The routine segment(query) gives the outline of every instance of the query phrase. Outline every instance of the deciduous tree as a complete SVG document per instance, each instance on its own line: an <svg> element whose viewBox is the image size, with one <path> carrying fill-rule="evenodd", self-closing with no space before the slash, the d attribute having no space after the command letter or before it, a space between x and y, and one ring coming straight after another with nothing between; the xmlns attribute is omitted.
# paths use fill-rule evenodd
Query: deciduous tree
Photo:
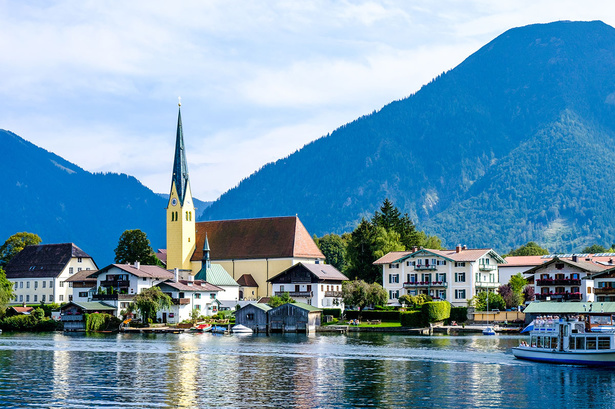
<svg viewBox="0 0 615 409"><path fill-rule="evenodd" d="M288 292L284 292L281 296L275 296L270 297L268 304L270 307L274 308L287 303L293 303L296 301L295 300L291 298Z"/></svg>
<svg viewBox="0 0 615 409"><path fill-rule="evenodd" d="M133 302L137 310L139 310L144 322L149 322L149 319L155 319L157 312L164 308L169 308L173 305L171 297L162 292L160 288L155 286L150 288L144 289L134 297Z"/></svg>
<svg viewBox="0 0 615 409"><path fill-rule="evenodd" d="M545 248L540 247L537 243L533 242L528 242L528 243L516 249L511 250L507 256L528 256L547 255L549 254L549 250Z"/></svg>
<svg viewBox="0 0 615 409"><path fill-rule="evenodd" d="M328 234L320 238L315 238L315 242L321 251L325 256L326 263L330 264L340 271L344 271L346 267L346 262L347 244L343 238L336 234Z"/></svg>
<svg viewBox="0 0 615 409"><path fill-rule="evenodd" d="M505 302L500 294L484 291L475 296L471 300L467 301L470 306L474 306L477 311L491 311L496 309L499 310L505 310ZM487 299L488 301L488 307L487 304Z"/></svg>
<svg viewBox="0 0 615 409"><path fill-rule="evenodd" d="M145 265L159 265L161 264L150 245L150 242L145 233L138 229L133 230L127 230L121 235L117 246L115 250L115 263L130 263L139 262Z"/></svg>
<svg viewBox="0 0 615 409"><path fill-rule="evenodd" d="M37 245L41 243L41 239L37 234L25 232L21 232L10 236L0 248L0 267L4 266L19 252L28 245Z"/></svg>

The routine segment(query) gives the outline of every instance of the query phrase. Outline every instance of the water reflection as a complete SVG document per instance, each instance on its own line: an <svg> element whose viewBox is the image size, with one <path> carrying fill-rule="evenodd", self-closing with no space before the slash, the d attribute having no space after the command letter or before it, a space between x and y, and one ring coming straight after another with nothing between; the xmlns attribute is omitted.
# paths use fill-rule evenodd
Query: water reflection
<svg viewBox="0 0 615 409"><path fill-rule="evenodd" d="M204 334L160 335L126 335L2 334L0 338L0 402L3 407L43 406L50 407L259 407L329 408L348 407L510 407L525 408L537 402L549 402L549 406L607 407L612 405L615 375L612 371L579 367L538 364L515 360L509 352L511 346L518 344L519 337L413 337L382 334L357 334L326 336L285 335L240 337Z"/></svg>

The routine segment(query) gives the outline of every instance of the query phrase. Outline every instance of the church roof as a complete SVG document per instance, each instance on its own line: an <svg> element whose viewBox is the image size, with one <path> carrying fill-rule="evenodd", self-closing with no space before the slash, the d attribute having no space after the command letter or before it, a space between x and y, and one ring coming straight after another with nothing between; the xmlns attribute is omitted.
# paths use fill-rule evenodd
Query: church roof
<svg viewBox="0 0 615 409"><path fill-rule="evenodd" d="M242 274L237 281L238 284L243 287L258 287L258 285L255 280L251 274Z"/></svg>
<svg viewBox="0 0 615 409"><path fill-rule="evenodd" d="M189 181L189 177L184 145L183 134L183 130L181 118L181 108L178 112L178 117L175 152L173 170L172 183L175 184L181 205L183 206Z"/></svg>
<svg viewBox="0 0 615 409"><path fill-rule="evenodd" d="M247 219L196 222L196 250L192 257L193 262L202 260L204 242L206 234L211 244L210 259L215 260L250 259L279 258L325 258L298 217L278 217Z"/></svg>
<svg viewBox="0 0 615 409"><path fill-rule="evenodd" d="M69 262L73 257L84 258L92 258L73 243L62 243L58 244L30 245L26 247L9 261L5 268L6 277L10 279L21 278L49 278L59 276Z"/></svg>
<svg viewBox="0 0 615 409"><path fill-rule="evenodd" d="M235 281L221 265L217 264L211 264L208 269L204 264L200 271L194 276L195 280L202 280L207 282L216 286L238 286L237 282Z"/></svg>

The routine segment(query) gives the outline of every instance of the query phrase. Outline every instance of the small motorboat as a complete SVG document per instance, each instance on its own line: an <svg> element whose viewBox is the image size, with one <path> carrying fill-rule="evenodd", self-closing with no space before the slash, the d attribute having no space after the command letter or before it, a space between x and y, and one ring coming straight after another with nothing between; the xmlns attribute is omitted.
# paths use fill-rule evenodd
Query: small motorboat
<svg viewBox="0 0 615 409"><path fill-rule="evenodd" d="M233 326L231 330L232 333L241 334L252 334L253 332L253 330L243 325L239 324L234 326Z"/></svg>
<svg viewBox="0 0 615 409"><path fill-rule="evenodd" d="M210 324L200 324L191 328L191 331L198 332L208 332L212 330L212 325Z"/></svg>
<svg viewBox="0 0 615 409"><path fill-rule="evenodd" d="M211 327L211 331L212 333L221 334L226 334L228 331L227 327L222 326L218 325L215 325Z"/></svg>
<svg viewBox="0 0 615 409"><path fill-rule="evenodd" d="M496 335L496 333L493 327L489 326L482 330L483 335Z"/></svg>

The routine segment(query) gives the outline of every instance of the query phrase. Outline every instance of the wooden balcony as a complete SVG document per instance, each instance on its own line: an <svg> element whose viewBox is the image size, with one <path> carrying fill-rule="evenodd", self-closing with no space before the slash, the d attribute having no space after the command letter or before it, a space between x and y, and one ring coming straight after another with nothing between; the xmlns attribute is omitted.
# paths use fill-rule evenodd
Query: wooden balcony
<svg viewBox="0 0 615 409"><path fill-rule="evenodd" d="M281 292L275 292L275 296L279 296L278 297L282 296L286 293L288 293L290 297L312 297L313 295L312 291L298 291L300 292L294 291L283 291Z"/></svg>
<svg viewBox="0 0 615 409"><path fill-rule="evenodd" d="M495 265L483 264L479 264L479 270L484 271L493 271L497 269L497 266Z"/></svg>
<svg viewBox="0 0 615 409"><path fill-rule="evenodd" d="M554 279L548 278L550 279L537 279L536 281L536 285L541 286L567 285L572 286L580 286L582 280L578 279Z"/></svg>
<svg viewBox="0 0 615 409"><path fill-rule="evenodd" d="M415 265L414 268L414 270L424 271L427 270L436 270L438 266L434 265Z"/></svg>
<svg viewBox="0 0 615 409"><path fill-rule="evenodd" d="M100 282L100 286L105 287L109 287L120 288L122 287L127 288L130 286L130 282L127 280L103 280Z"/></svg>
<svg viewBox="0 0 615 409"><path fill-rule="evenodd" d="M172 301L174 305L186 305L190 304L190 298L172 298Z"/></svg>
<svg viewBox="0 0 615 409"><path fill-rule="evenodd" d="M615 294L615 287L595 287L594 289L594 293L597 294Z"/></svg>
<svg viewBox="0 0 615 409"><path fill-rule="evenodd" d="M327 297L337 297L339 298L343 297L342 292L340 291L325 291L324 296Z"/></svg>
<svg viewBox="0 0 615 409"><path fill-rule="evenodd" d="M403 285L404 288L430 287L432 288L435 287L442 287L446 288L449 284L445 281L419 281L417 282L405 282Z"/></svg>
<svg viewBox="0 0 615 409"><path fill-rule="evenodd" d="M93 301L131 301L135 296L136 295L126 294L95 294L91 297Z"/></svg>
<svg viewBox="0 0 615 409"><path fill-rule="evenodd" d="M567 301L582 300L582 293L551 293L547 294L543 293L536 293L535 296L536 300L546 301L548 297L550 301L555 301L562 300Z"/></svg>

